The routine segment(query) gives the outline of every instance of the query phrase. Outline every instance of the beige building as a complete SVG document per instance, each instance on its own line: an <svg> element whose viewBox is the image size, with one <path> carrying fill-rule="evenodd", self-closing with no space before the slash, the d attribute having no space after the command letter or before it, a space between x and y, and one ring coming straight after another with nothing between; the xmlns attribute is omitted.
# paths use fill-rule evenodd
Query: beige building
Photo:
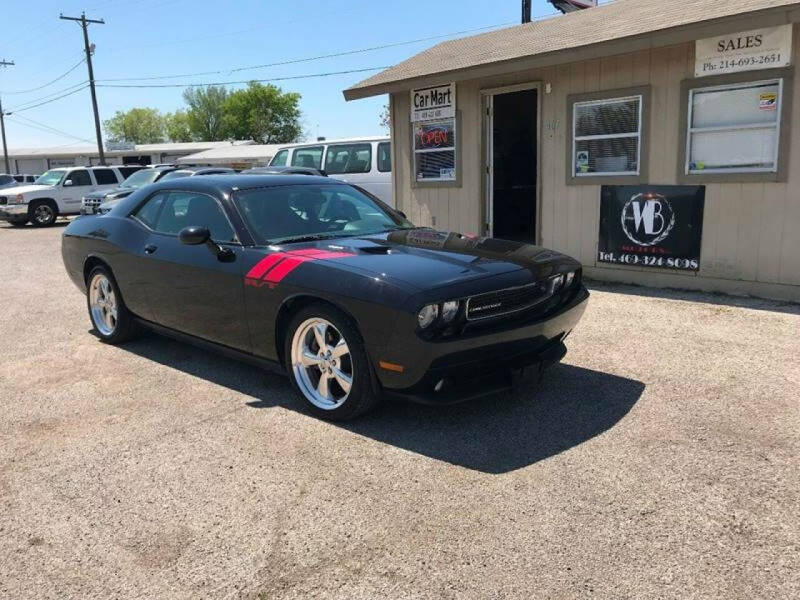
<svg viewBox="0 0 800 600"><path fill-rule="evenodd" d="M534 242L578 257L590 278L659 286L720 291L800 301L800 94L794 72L800 53L800 2L791 0L620 0L599 7L437 45L344 91L347 100L390 93L395 204L417 224Z"/></svg>

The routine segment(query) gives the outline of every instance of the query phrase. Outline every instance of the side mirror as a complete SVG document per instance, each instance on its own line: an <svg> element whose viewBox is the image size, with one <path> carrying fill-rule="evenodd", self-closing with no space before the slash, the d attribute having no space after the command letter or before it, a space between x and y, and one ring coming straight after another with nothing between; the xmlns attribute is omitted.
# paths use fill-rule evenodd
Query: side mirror
<svg viewBox="0 0 800 600"><path fill-rule="evenodd" d="M399 214L403 219L407 219L407 218L406 214L402 211L398 210L396 210L397 214Z"/></svg>
<svg viewBox="0 0 800 600"><path fill-rule="evenodd" d="M210 239L210 232L207 227L199 226L190 226L183 229L179 232L179 238L182 243L188 245L198 245L207 243Z"/></svg>
<svg viewBox="0 0 800 600"><path fill-rule="evenodd" d="M73 185L73 181L71 179L67 179L63 184L64 187L72 186Z"/></svg>

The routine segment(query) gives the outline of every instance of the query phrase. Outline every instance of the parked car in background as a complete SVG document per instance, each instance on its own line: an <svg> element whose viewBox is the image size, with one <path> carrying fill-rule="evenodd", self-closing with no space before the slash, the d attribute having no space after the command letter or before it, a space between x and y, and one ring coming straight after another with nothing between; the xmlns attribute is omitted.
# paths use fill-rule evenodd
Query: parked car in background
<svg viewBox="0 0 800 600"><path fill-rule="evenodd" d="M167 174L162 178L166 180L183 177L188 177L210 175L233 174L236 172L234 169L225 167L190 167L181 167Z"/></svg>
<svg viewBox="0 0 800 600"><path fill-rule="evenodd" d="M165 180L188 177L214 175L235 174L235 170L230 168L220 167L184 167L179 169L175 168L164 174L159 180ZM117 198L108 200L99 205L96 209L96 214L106 214L123 198Z"/></svg>
<svg viewBox="0 0 800 600"><path fill-rule="evenodd" d="M52 168L46 172L29 185L20 185L0 190L0 218L16 226L24 225L29 221L35 226L45 226L52 225L58 216L79 214L83 195L93 191L114 188L127 177L122 173L129 168L113 166Z"/></svg>
<svg viewBox="0 0 800 600"><path fill-rule="evenodd" d="M564 340L581 318L589 294L581 281L581 263L558 252L518 242L469 236L416 227L396 211L354 186L330 178L290 175L238 175L161 181L132 193L107 214L74 220L62 236L62 255L69 278L86 294L89 317L100 340L115 344L131 339L142 326L260 365L286 370L299 397L316 415L333 420L351 419L369 410L384 395L445 404L509 389L520 373L538 377L543 367L562 359L566 352Z"/></svg>
<svg viewBox="0 0 800 600"><path fill-rule="evenodd" d="M29 174L0 174L0 188L13 187L23 184L30 183L34 183L37 177L37 176Z"/></svg>
<svg viewBox="0 0 800 600"><path fill-rule="evenodd" d="M91 192L87 194L83 197L80 213L85 215L97 213L97 208L103 203L110 200L118 200L127 196L140 187L157 181L168 173L178 168L170 165L165 167L145 168L138 169L121 183L119 187Z"/></svg>
<svg viewBox="0 0 800 600"><path fill-rule="evenodd" d="M241 171L242 174L277 174L288 175L293 174L319 176L326 176L326 173L322 170L306 167L278 166L267 166L265 167L255 167Z"/></svg>
<svg viewBox="0 0 800 600"><path fill-rule="evenodd" d="M325 172L327 176L358 185L391 206L394 206L391 175L391 151L390 138L386 136L319 141L314 143L292 144L279 149L270 162L271 167L285 166L310 168Z"/></svg>

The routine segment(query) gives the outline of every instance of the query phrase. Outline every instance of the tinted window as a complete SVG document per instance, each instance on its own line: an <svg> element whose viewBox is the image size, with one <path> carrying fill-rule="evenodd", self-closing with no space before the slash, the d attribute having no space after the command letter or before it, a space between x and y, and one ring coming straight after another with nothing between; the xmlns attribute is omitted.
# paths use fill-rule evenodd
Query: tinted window
<svg viewBox="0 0 800 600"><path fill-rule="evenodd" d="M322 162L323 146L313 146L315 147L299 148L295 149L291 162L292 166L299 166L320 169Z"/></svg>
<svg viewBox="0 0 800 600"><path fill-rule="evenodd" d="M76 170L69 173L64 181L72 180L73 186L88 186L92 185L92 183L88 170L80 169L81 170Z"/></svg>
<svg viewBox="0 0 800 600"><path fill-rule="evenodd" d="M160 233L178 234L181 229L190 226L203 226L209 229L212 239L223 242L233 241L235 237L232 229L219 204L211 196L189 192L170 192L158 217L154 229Z"/></svg>
<svg viewBox="0 0 800 600"><path fill-rule="evenodd" d="M371 168L371 144L351 144L349 145L333 145L328 147L328 151L326 156L325 169L328 174L357 173L369 172Z"/></svg>
<svg viewBox="0 0 800 600"><path fill-rule="evenodd" d="M93 169L94 174L98 185L102 185L117 184L117 179L115 173L110 169Z"/></svg>
<svg viewBox="0 0 800 600"><path fill-rule="evenodd" d="M391 146L389 142L383 142L378 144L377 167L379 172L391 172Z"/></svg>
<svg viewBox="0 0 800 600"><path fill-rule="evenodd" d="M25 177L21 175L14 175L13 178L16 182L23 182L25 181ZM2 181L5 176L0 176L0 183L2 183Z"/></svg>
<svg viewBox="0 0 800 600"><path fill-rule="evenodd" d="M154 228L160 210L167 195L167 193L158 193L152 197L134 213L134 216L151 228Z"/></svg>
<svg viewBox="0 0 800 600"><path fill-rule="evenodd" d="M28 182L32 183L35 182L36 178L35 176L29 175L25 177L25 181Z"/></svg>
<svg viewBox="0 0 800 600"><path fill-rule="evenodd" d="M261 244L280 241L291 237L306 236L341 237L374 233L394 229L411 227L411 223L390 214L379 204L355 188L347 185L294 185L269 187L237 192L234 199L256 239Z"/></svg>
<svg viewBox="0 0 800 600"><path fill-rule="evenodd" d="M134 173L142 169L142 167L138 166L122 166L117 168L125 179Z"/></svg>
<svg viewBox="0 0 800 600"><path fill-rule="evenodd" d="M288 154L288 150L284 149L285 150L281 150L275 155L270 163L271 166L285 166L287 161Z"/></svg>

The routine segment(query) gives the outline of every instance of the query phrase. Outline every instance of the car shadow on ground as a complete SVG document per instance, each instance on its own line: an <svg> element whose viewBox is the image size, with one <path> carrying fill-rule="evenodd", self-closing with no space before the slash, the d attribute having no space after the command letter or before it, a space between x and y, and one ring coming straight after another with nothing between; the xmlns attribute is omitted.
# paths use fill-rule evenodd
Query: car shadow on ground
<svg viewBox="0 0 800 600"><path fill-rule="evenodd" d="M477 471L498 474L522 468L574 447L610 429L625 416L641 396L645 387L643 382L566 364L558 364L546 371L542 380L513 394L498 395L451 406L426 406L398 401L383 401L377 409L355 421L332 424L354 433L426 456ZM300 400L296 398L287 378L281 375L267 372L208 351L153 334L149 334L139 340L120 346L124 350L252 397L246 404L253 408L281 407L307 414Z"/></svg>

